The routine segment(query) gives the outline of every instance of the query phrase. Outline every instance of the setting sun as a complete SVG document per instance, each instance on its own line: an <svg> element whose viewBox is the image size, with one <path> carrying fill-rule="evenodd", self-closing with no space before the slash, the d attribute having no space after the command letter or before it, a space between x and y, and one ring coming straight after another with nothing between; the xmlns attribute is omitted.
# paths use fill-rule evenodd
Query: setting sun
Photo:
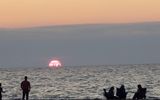
<svg viewBox="0 0 160 100"><path fill-rule="evenodd" d="M62 65L60 61L58 60L52 60L49 64L50 69L51 68L55 68L63 66Z"/></svg>

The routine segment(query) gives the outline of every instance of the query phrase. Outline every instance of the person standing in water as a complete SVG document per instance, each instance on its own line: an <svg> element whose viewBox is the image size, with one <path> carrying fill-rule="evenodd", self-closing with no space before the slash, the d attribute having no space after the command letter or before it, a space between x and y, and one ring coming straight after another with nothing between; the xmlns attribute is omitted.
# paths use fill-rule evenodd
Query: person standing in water
<svg viewBox="0 0 160 100"><path fill-rule="evenodd" d="M25 80L21 82L21 88L23 92L22 99L23 100L25 100L25 96L26 98L26 100L28 100L29 98L29 93L31 88L30 83L27 79L27 76L25 76L24 79Z"/></svg>

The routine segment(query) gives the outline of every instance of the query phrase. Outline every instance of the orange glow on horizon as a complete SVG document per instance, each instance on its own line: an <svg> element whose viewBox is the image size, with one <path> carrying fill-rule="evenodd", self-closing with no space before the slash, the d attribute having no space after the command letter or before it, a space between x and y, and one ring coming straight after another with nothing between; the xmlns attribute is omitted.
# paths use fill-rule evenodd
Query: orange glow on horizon
<svg viewBox="0 0 160 100"><path fill-rule="evenodd" d="M0 27L22 27L35 26L54 25L75 24L96 23L126 23L133 22L154 21L160 21L160 0L1 0L0 3Z"/></svg>

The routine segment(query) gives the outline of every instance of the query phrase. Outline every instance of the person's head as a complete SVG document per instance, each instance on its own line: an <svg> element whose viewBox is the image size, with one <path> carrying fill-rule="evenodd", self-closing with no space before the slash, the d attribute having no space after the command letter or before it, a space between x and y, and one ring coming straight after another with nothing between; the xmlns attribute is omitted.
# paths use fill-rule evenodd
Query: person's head
<svg viewBox="0 0 160 100"><path fill-rule="evenodd" d="M27 76L25 76L24 79L27 80Z"/></svg>
<svg viewBox="0 0 160 100"><path fill-rule="evenodd" d="M110 89L111 90L113 91L114 89L113 85Z"/></svg>
<svg viewBox="0 0 160 100"><path fill-rule="evenodd" d="M126 87L122 84L120 88L124 88Z"/></svg>
<svg viewBox="0 0 160 100"><path fill-rule="evenodd" d="M139 84L137 85L138 89L141 89L143 87Z"/></svg>

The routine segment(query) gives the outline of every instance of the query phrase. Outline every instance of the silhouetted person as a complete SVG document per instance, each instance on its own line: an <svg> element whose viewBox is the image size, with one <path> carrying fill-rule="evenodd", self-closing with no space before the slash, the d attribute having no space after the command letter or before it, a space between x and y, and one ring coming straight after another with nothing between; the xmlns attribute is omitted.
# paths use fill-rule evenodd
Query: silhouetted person
<svg viewBox="0 0 160 100"><path fill-rule="evenodd" d="M109 90L108 95L109 93L110 98L114 98L114 87L111 87Z"/></svg>
<svg viewBox="0 0 160 100"><path fill-rule="evenodd" d="M24 100L26 96L26 100L28 100L29 97L29 93L31 88L30 83L27 79L27 76L24 77L24 79L26 80L22 81L21 86L22 91L23 89L23 93L22 100Z"/></svg>
<svg viewBox="0 0 160 100"><path fill-rule="evenodd" d="M124 84L123 86L122 84L120 88L117 88L116 96L120 99L126 99L127 92L126 92Z"/></svg>
<svg viewBox="0 0 160 100"><path fill-rule="evenodd" d="M107 94L106 89L103 89L104 93L103 94L106 98L107 100L108 92Z"/></svg>
<svg viewBox="0 0 160 100"><path fill-rule="evenodd" d="M136 100L141 99L145 99L146 97L146 88L142 88L142 86L140 84L136 86L138 87L138 88L136 93L134 94L133 99L133 100L138 99Z"/></svg>
<svg viewBox="0 0 160 100"><path fill-rule="evenodd" d="M1 82L0 84L0 100L2 100L2 93L4 93L3 88L1 86Z"/></svg>
<svg viewBox="0 0 160 100"><path fill-rule="evenodd" d="M114 87L111 87L107 93L105 88L104 90L103 88L104 92L104 96L109 100L113 99L117 99L118 98L114 96Z"/></svg>

